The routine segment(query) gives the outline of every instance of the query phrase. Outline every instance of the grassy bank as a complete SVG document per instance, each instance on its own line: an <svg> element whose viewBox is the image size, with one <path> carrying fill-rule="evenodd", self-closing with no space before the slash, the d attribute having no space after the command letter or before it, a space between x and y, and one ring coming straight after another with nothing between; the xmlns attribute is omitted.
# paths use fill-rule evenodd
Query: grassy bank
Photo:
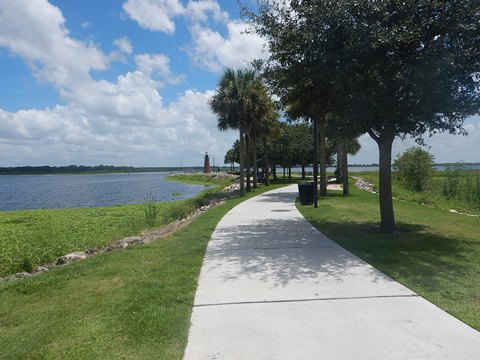
<svg viewBox="0 0 480 360"><path fill-rule="evenodd" d="M101 208L4 211L0 211L0 277L17 272L25 271L29 272L38 265L53 262L59 257L71 252L105 247L121 238L138 234L145 230L161 226L175 220L182 218L204 204L230 182L228 180L202 179L192 179L192 182L215 186L215 188L204 191L194 198L181 201L160 203L146 200L144 204L119 206Z"/></svg>
<svg viewBox="0 0 480 360"><path fill-rule="evenodd" d="M379 213L378 196L356 188L351 184L351 196L345 197L339 192L330 192L329 196L320 200L318 210L308 206L299 206L299 209L309 222L336 242L396 280L476 329L480 331L480 240L479 236L480 218L450 213L444 210L431 208L414 203L395 201L394 204L397 224L401 232L394 235L379 234L376 228L379 222Z"/></svg>
<svg viewBox="0 0 480 360"><path fill-rule="evenodd" d="M167 237L142 246L127 248L127 250L101 254L78 263L56 268L39 276L12 283L0 283L0 358L5 359L93 359L181 359L186 343L196 284L207 243L218 221L233 207L245 199L235 198L202 214L186 227ZM249 197L273 188L262 187L250 193Z"/></svg>
<svg viewBox="0 0 480 360"><path fill-rule="evenodd" d="M442 171L436 171L433 176L427 184L426 190L422 192L417 192L405 189L393 173L393 196L398 199L404 200L447 210L452 209L471 214L480 214L480 171L476 170L467 170L460 168L452 168L452 170ZM378 192L378 172L364 172L351 174L355 176L361 176L370 182Z"/></svg>

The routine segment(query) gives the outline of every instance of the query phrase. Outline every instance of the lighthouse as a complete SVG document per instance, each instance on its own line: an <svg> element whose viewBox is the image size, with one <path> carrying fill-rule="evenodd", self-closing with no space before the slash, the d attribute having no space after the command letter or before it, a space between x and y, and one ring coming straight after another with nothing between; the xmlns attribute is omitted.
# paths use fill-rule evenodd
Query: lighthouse
<svg viewBox="0 0 480 360"><path fill-rule="evenodd" d="M203 171L205 174L209 174L211 171L209 157L207 152L205 153L204 166Z"/></svg>

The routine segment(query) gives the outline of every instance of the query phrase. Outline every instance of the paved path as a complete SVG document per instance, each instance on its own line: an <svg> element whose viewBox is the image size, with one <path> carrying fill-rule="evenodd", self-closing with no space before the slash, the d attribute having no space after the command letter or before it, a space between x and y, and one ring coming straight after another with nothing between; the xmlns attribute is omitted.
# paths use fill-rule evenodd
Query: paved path
<svg viewBox="0 0 480 360"><path fill-rule="evenodd" d="M273 360L320 359L330 360L343 359L400 359L463 359L467 360L480 359L480 333L454 318L337 245L306 222L293 204L297 194L296 185L268 192L244 202L233 209L220 221L209 244L200 277L193 310L188 344L185 355L185 360L222 359L269 359Z"/></svg>

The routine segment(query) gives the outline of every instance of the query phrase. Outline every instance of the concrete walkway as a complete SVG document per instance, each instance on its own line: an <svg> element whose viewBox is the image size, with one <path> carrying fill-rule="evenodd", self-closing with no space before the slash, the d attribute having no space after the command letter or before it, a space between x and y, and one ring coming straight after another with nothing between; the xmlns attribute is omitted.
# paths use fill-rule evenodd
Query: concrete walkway
<svg viewBox="0 0 480 360"><path fill-rule="evenodd" d="M249 359L290 359L346 359L402 359L480 359L480 333L454 318L337 245L306 222L293 204L298 190L296 185L265 193L242 203L230 211L219 223L208 246L197 289L185 359Z"/></svg>

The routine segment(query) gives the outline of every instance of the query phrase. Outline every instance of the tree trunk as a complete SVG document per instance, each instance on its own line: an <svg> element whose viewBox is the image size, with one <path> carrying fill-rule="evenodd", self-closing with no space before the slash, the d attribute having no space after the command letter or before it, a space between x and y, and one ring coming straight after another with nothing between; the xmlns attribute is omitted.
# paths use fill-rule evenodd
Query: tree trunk
<svg viewBox="0 0 480 360"><path fill-rule="evenodd" d="M342 175L343 167L343 162L342 164L343 158L342 153L343 149L342 144L343 138L339 138L338 140L337 138L337 152L336 171L336 182L338 183L342 183L343 181L343 173Z"/></svg>
<svg viewBox="0 0 480 360"><path fill-rule="evenodd" d="M392 194L391 169L391 158L392 146L394 139L393 130L391 134L383 134L377 142L379 149L379 191L380 213L381 218L380 231L384 233L392 233L395 229L395 224Z"/></svg>
<svg viewBox="0 0 480 360"><path fill-rule="evenodd" d="M265 171L265 175L264 184L265 186L269 186L270 185L269 172L269 162L267 146L267 139L265 136L263 139L264 153Z"/></svg>
<svg viewBox="0 0 480 360"><path fill-rule="evenodd" d="M305 166L304 164L300 165L302 166L302 180L305 180L306 179L306 175Z"/></svg>
<svg viewBox="0 0 480 360"><path fill-rule="evenodd" d="M256 189L258 186L258 170L257 165L258 167L257 160L257 139L255 133L253 137L252 136L253 149L252 147L253 159L253 189Z"/></svg>
<svg viewBox="0 0 480 360"><path fill-rule="evenodd" d="M345 137L341 139L341 170L343 186L343 195L349 195L349 191L348 164L348 138Z"/></svg>
<svg viewBox="0 0 480 360"><path fill-rule="evenodd" d="M314 208L318 208L318 119L314 117L313 122L313 129L314 127L313 136L313 148L314 146L313 153L313 171L314 193Z"/></svg>
<svg viewBox="0 0 480 360"><path fill-rule="evenodd" d="M288 168L288 183L291 183L291 166L289 163Z"/></svg>
<svg viewBox="0 0 480 360"><path fill-rule="evenodd" d="M251 174L251 162L250 164L251 156L251 151L250 146L251 144L250 137L247 133L245 137L246 147L246 191L249 192L251 191L251 178L250 180Z"/></svg>
<svg viewBox="0 0 480 360"><path fill-rule="evenodd" d="M243 131L240 129L239 149L240 153L240 161L239 165L240 169L239 168L240 174L240 196L245 196L245 170L244 166L245 162L245 152L244 135Z"/></svg>
<svg viewBox="0 0 480 360"><path fill-rule="evenodd" d="M327 195L327 190L326 167L326 121L323 117L319 123L319 151L320 173L320 197L323 197Z"/></svg>

